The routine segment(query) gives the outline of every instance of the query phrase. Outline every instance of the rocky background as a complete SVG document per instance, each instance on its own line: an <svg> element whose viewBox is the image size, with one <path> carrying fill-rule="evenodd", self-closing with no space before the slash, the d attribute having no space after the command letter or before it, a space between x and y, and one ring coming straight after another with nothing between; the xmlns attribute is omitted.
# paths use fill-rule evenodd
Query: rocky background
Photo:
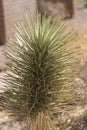
<svg viewBox="0 0 87 130"><path fill-rule="evenodd" d="M53 15L54 19L55 18L57 17L55 16L60 17L64 19L68 18L72 18L74 14L74 9L73 5L74 1L72 0L37 0L37 5L38 11L42 13L43 15L44 13L48 16L49 15Z"/></svg>

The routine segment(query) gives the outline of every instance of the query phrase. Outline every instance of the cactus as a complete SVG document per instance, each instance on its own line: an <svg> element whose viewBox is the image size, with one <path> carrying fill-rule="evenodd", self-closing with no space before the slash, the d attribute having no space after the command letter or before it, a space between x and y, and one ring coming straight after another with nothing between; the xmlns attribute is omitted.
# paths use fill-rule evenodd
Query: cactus
<svg viewBox="0 0 87 130"><path fill-rule="evenodd" d="M12 40L8 41L7 48L6 56L8 59L8 71L4 77L5 87L4 101L2 102L5 110L10 114L8 115L15 119L25 120L27 121L26 125L26 129L29 130L42 130L55 129L55 125L52 125L52 121L51 119L52 113L58 112L58 110L62 109L62 104L67 105L70 100L70 93L72 80L73 76L72 71L73 63L74 49L68 45L75 37L74 33L70 31L67 30L67 23L62 22L59 20L55 20L53 23L51 22L52 18L50 15L47 19L45 15L43 17L39 14L37 13L36 17L32 18L28 15L22 20L15 25L14 38L15 36L14 40Z"/></svg>

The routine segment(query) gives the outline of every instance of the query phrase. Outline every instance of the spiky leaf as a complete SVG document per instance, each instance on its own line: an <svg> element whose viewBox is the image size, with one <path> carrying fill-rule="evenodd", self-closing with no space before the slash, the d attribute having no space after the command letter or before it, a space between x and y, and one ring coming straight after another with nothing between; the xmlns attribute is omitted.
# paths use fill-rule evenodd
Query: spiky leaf
<svg viewBox="0 0 87 130"><path fill-rule="evenodd" d="M24 119L27 117L35 117L39 114L38 113L47 111L50 112L54 112L58 110L61 103L68 104L68 101L70 101L70 97L69 94L72 77L72 69L74 52L72 48L67 44L69 43L73 40L75 36L72 32L68 32L67 29L67 23L62 22L59 20L57 20L52 23L51 22L51 17L46 18L45 16L41 17L40 15L37 15L34 19L27 16L24 20L25 21L21 21L16 25L15 26L15 30L14 34L15 36L15 40L10 40L8 44L8 51L6 54L8 58L9 61L8 68L9 69L5 77L6 88L6 92L4 96L5 100L5 102L3 102L4 106L4 107L11 115L20 119Z"/></svg>

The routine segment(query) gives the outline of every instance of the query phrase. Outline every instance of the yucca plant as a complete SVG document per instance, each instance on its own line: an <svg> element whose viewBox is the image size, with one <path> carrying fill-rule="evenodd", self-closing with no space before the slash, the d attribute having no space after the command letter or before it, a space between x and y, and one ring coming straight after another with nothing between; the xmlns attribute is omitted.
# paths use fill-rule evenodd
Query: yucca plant
<svg viewBox="0 0 87 130"><path fill-rule="evenodd" d="M15 37L14 40L9 40L7 46L8 50L6 53L6 55L8 59L8 71L6 75L5 76L5 91L4 98L5 100L3 101L4 109L8 112L10 116L14 117L14 119L27 120L26 129L29 130L48 130L51 128L53 130L56 128L52 125L52 121L51 119L52 113L58 112L63 104L68 104L70 100L71 95L70 95L72 79L73 78L72 73L73 62L74 50L67 44L69 43L74 39L75 35L71 32L67 30L67 23L61 22L60 20L56 20L52 23L52 17L50 17L46 18L45 16L41 17L41 15L37 13L36 17L32 18L28 16L15 25L15 29L14 34Z"/></svg>

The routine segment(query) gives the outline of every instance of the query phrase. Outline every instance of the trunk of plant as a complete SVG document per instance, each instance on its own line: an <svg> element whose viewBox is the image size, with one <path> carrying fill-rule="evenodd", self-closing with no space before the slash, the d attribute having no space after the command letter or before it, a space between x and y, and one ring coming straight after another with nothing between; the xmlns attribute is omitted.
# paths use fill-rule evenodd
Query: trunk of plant
<svg viewBox="0 0 87 130"><path fill-rule="evenodd" d="M37 116L36 117L28 118L27 119L27 126L26 130L55 130L55 127L52 120L50 115L46 112L39 112Z"/></svg>

